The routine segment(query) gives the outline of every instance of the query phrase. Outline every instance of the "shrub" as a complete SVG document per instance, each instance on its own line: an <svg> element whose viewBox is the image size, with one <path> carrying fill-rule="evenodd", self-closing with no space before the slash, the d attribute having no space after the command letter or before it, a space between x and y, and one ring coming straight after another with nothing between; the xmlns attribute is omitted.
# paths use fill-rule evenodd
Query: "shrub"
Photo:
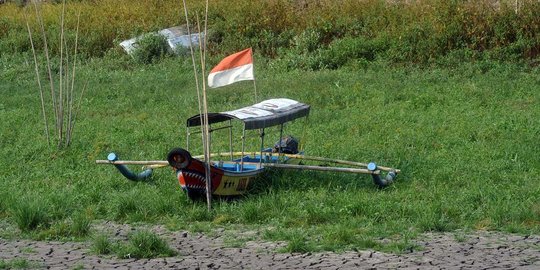
<svg viewBox="0 0 540 270"><path fill-rule="evenodd" d="M155 62L171 54L166 39L163 35L152 33L145 35L141 38L137 40L136 47L132 54L133 58L139 63L146 64L150 64Z"/></svg>

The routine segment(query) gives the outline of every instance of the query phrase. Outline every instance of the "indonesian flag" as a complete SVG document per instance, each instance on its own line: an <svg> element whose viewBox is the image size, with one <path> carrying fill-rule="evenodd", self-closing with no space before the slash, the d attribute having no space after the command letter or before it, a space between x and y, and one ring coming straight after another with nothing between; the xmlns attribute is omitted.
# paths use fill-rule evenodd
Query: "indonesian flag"
<svg viewBox="0 0 540 270"><path fill-rule="evenodd" d="M250 80L254 80L253 66L252 49L248 48L240 52L230 55L225 58L216 66L211 70L208 76L208 83L209 87L214 88L225 86L239 81Z"/></svg>

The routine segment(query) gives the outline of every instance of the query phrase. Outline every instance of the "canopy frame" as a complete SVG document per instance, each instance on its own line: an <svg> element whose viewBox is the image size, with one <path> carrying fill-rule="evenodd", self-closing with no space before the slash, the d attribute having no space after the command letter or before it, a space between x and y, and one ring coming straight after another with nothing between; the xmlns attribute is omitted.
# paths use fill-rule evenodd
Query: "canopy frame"
<svg viewBox="0 0 540 270"><path fill-rule="evenodd" d="M225 129L229 130L229 150L232 161L233 146L232 142L233 138L232 131L233 126L231 121L234 119L240 120L243 124L241 140L241 152L245 154L245 149L246 131L258 129L261 142L260 156L262 161L264 146L265 128L280 125L280 141L283 134L283 128L284 124L302 117L309 116L310 106L291 99L280 98L276 99L271 99L263 101L254 105L231 111L216 113L208 113L209 134L215 131ZM187 140L186 138L187 149L189 152L190 140L190 134L202 132L200 129L192 133L191 128L196 128L201 129L201 115L197 114L189 118L186 123L187 131ZM229 121L227 124L217 128L212 128L212 124L222 123L221 122ZM278 154L281 154L282 150L279 145ZM240 168L243 169L243 160L241 160Z"/></svg>

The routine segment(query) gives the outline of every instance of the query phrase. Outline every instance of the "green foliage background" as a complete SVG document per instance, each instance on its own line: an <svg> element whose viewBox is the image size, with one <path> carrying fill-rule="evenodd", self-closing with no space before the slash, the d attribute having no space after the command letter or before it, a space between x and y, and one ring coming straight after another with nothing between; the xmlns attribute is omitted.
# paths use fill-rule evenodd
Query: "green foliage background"
<svg viewBox="0 0 540 270"><path fill-rule="evenodd" d="M376 58L383 58L395 62L407 62L424 63L459 50L468 57L478 58L486 55L493 59L534 59L540 52L540 2L533 0L520 0L517 9L514 1L473 0L427 0L423 1L343 0L273 0L267 1L215 0L210 2L209 12L209 47L212 54L226 54L249 47L269 58L286 58L290 66L310 69L333 68L344 65L347 59L362 59L370 61ZM145 33L185 23L181 1L169 0L138 1L118 0L96 0L92 1L68 1L66 28L72 36L77 23L76 14L81 13L80 49L86 56L102 56L112 49L117 49L120 41ZM38 30L34 8L30 3L23 8L15 4L0 5L0 46L3 52L24 52L30 49L24 15L26 13L38 44L42 44ZM61 5L52 3L42 5L43 19L48 31L51 51L57 52L58 42L54 43L59 32ZM197 15L202 19L204 1L188 1L192 25L196 20ZM299 60L289 54L303 56Z"/></svg>

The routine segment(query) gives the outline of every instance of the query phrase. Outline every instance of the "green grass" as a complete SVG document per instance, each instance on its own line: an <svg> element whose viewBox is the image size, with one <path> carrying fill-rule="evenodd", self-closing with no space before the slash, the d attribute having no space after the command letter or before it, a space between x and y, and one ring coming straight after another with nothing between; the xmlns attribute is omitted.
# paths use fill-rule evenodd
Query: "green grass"
<svg viewBox="0 0 540 270"><path fill-rule="evenodd" d="M167 243L157 235L151 232L147 231L139 231L129 236L129 240L127 244L123 246L119 247L118 252L119 257L128 258L144 258L167 257L173 256L177 254L177 252L169 247Z"/></svg>
<svg viewBox="0 0 540 270"><path fill-rule="evenodd" d="M403 170L394 185L386 189L377 189L368 176L315 172L285 172L268 175L254 193L236 201L214 201L214 210L208 213L203 202L190 202L182 192L171 169L156 170L151 183L134 183L125 179L112 167L94 164L95 159L104 159L109 152L116 151L121 158L134 160L163 159L171 148L185 145L184 120L197 112L191 67L182 61L171 58L153 65L140 66L123 59L94 59L80 67L80 82L89 81L71 148L59 151L48 148L43 135L38 94L31 65L26 65L24 56L1 56L0 105L0 163L4 166L0 178L0 219L17 225L23 230L43 229L46 238L74 237L76 233L88 238L86 221L74 222L82 212L90 219L167 224L169 228L208 232L215 227L233 228L237 225L247 225L260 231L262 240L287 241L286 251L345 250L372 248L383 250L403 250L414 248L409 240L426 231L447 232L459 229L488 230L533 234L540 233L540 187L536 181L540 172L540 103L540 69L517 64L485 61L428 67L391 66L379 62L329 71L306 72L294 71L284 73L256 61L257 88L262 98L279 97L293 98L312 105L309 122L298 121L286 126L287 133L305 138L307 154L366 162L371 161ZM252 103L252 83L246 82L209 92L210 111L222 111ZM213 147L224 150L228 142L223 135L216 134ZM273 143L280 131L270 131L268 141ZM251 148L256 148L257 134L250 134ZM31 198L28 207L15 198Z"/></svg>
<svg viewBox="0 0 540 270"><path fill-rule="evenodd" d="M0 269L37 269L41 268L40 264L36 262L32 262L27 260L28 259L20 258L16 258L18 259L6 260L0 259Z"/></svg>
<svg viewBox="0 0 540 270"><path fill-rule="evenodd" d="M94 237L92 245L92 251L100 255L107 255L112 253L114 244L111 241L107 235L98 235Z"/></svg>
<svg viewBox="0 0 540 270"><path fill-rule="evenodd" d="M47 215L47 209L44 208L42 202L37 202L27 201L31 198L27 198L24 200L22 200L13 205L12 214L13 218L19 229L23 232L29 232L36 229L44 227L48 227L49 223L49 219Z"/></svg>
<svg viewBox="0 0 540 270"><path fill-rule="evenodd" d="M142 230L144 231L138 231L130 235L127 242L115 241L110 240L107 235L96 235L93 240L92 249L96 254L103 255L115 254L118 258L151 258L175 256L178 253L169 246L167 242L154 233Z"/></svg>

